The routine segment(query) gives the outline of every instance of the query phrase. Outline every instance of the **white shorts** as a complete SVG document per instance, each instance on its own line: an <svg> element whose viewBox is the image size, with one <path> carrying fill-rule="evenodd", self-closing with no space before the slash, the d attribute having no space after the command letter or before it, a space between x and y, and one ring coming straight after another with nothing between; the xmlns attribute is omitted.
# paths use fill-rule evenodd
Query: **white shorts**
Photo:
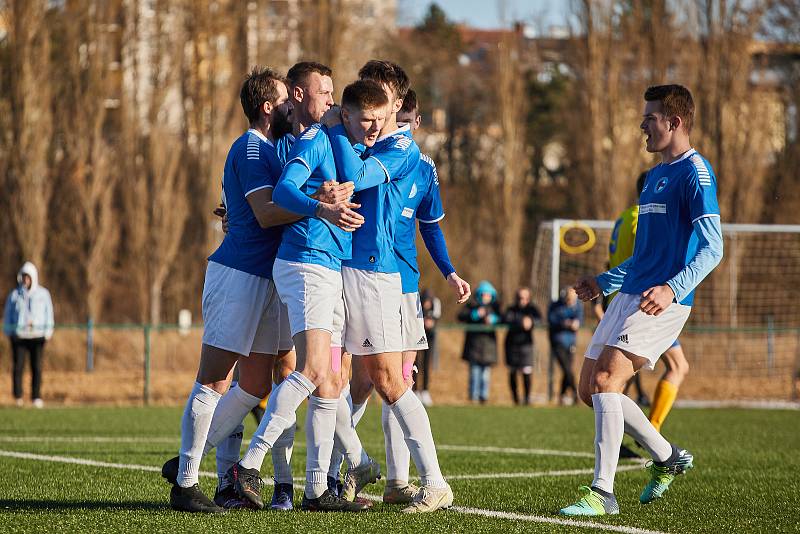
<svg viewBox="0 0 800 534"><path fill-rule="evenodd" d="M403 343L403 351L409 351L423 350L428 348L428 344L425 332L421 301L418 292L402 294L401 307L401 323Z"/></svg>
<svg viewBox="0 0 800 534"><path fill-rule="evenodd" d="M355 355L368 355L391 352L402 352L404 346L401 329L401 313L402 287L399 273L390 274L343 267L342 278L344 283L345 319L346 325L344 339L344 344L348 352Z"/></svg>
<svg viewBox="0 0 800 534"><path fill-rule="evenodd" d="M273 268L273 277L281 300L287 305L292 337L300 332L313 329L324 329L332 333L332 345L341 345L342 327L344 320L344 306L342 290L342 274L334 270L317 264L294 262L276 259Z"/></svg>
<svg viewBox="0 0 800 534"><path fill-rule="evenodd" d="M597 360L605 346L616 347L638 356L646 358L650 363L645 367L652 370L660 357L673 343L679 335L691 312L691 306L673 303L658 316L646 314L638 308L642 299L640 295L620 293L611 303L596 330L586 351L586 358Z"/></svg>
<svg viewBox="0 0 800 534"><path fill-rule="evenodd" d="M276 355L281 351L291 350L293 346L289 328L288 313L286 308L279 299L272 280L240 271L214 262L209 262L205 278L202 300L202 310L204 325L202 343L242 355L257 353Z"/></svg>

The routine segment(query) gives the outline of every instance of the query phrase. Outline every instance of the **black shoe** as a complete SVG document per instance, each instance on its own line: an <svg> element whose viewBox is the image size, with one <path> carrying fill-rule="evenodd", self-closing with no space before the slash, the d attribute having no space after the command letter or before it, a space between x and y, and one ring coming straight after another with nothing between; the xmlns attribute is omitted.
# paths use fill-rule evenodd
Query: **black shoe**
<svg viewBox="0 0 800 534"><path fill-rule="evenodd" d="M233 481L233 485L239 497L250 503L259 510L264 508L264 504L261 495L261 489L263 482L257 469L245 469L237 462L230 468L226 474Z"/></svg>
<svg viewBox="0 0 800 534"><path fill-rule="evenodd" d="M301 509L305 511L328 512L360 512L367 511L369 507L362 503L348 501L334 495L327 489L319 498L313 499L309 499L304 495L301 504Z"/></svg>
<svg viewBox="0 0 800 534"><path fill-rule="evenodd" d="M250 413L253 415L256 420L256 423L259 424L265 413L265 410L258 405L253 408L252 408Z"/></svg>
<svg viewBox="0 0 800 534"><path fill-rule="evenodd" d="M161 476L167 480L170 484L175 485L177 484L177 479L179 467L179 457L177 456L172 458L163 464L161 471Z"/></svg>
<svg viewBox="0 0 800 534"><path fill-rule="evenodd" d="M203 493L198 483L188 488L184 488L177 485L173 485L170 493L170 504L173 510L195 513L226 513L225 509L219 506L212 501Z"/></svg>
<svg viewBox="0 0 800 534"><path fill-rule="evenodd" d="M225 509L239 509L254 508L252 504L240 498L232 484L231 484L222 489L218 486L215 492L214 503Z"/></svg>
<svg viewBox="0 0 800 534"><path fill-rule="evenodd" d="M332 477L328 476L327 479L327 485L328 489L334 496L341 497L343 490L343 483L337 478Z"/></svg>
<svg viewBox="0 0 800 534"><path fill-rule="evenodd" d="M632 459L639 459L643 457L632 449L627 446L623 444L620 447L619 458Z"/></svg>

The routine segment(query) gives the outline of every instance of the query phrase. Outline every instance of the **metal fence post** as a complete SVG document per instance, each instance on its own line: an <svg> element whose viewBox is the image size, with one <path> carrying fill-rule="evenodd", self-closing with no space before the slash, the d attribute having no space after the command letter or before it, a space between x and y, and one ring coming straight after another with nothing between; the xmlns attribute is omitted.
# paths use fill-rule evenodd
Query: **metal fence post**
<svg viewBox="0 0 800 534"><path fill-rule="evenodd" d="M92 372L94 367L94 348L93 335L94 325L93 318L89 317L87 324L87 336L86 359L86 372Z"/></svg>
<svg viewBox="0 0 800 534"><path fill-rule="evenodd" d="M773 375L774 363L775 353L774 355L775 336L774 317L770 314L767 318L767 363L768 375Z"/></svg>
<svg viewBox="0 0 800 534"><path fill-rule="evenodd" d="M144 404L148 405L150 401L150 387L151 341L151 324L145 324L143 328L144 336L144 387L143 396Z"/></svg>

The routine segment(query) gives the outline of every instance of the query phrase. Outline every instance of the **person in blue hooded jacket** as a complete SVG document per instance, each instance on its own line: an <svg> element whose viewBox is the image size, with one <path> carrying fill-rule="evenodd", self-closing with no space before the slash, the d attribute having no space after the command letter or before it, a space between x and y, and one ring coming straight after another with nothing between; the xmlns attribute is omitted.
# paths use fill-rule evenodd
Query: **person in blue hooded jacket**
<svg viewBox="0 0 800 534"><path fill-rule="evenodd" d="M49 291L38 284L38 270L32 262L25 262L17 276L18 286L11 292L6 300L3 317L4 332L9 338L12 346L13 364L13 393L18 407L23 405L22 377L24 370L25 352L29 353L31 365L32 383L31 397L34 407L40 408L44 405L41 397L42 363L43 348L46 341L52 337L54 328L54 318L52 301Z"/></svg>
<svg viewBox="0 0 800 534"><path fill-rule="evenodd" d="M490 282L484 280L480 282L475 292L475 299L469 302L457 317L460 321L474 326L467 330L462 358L470 364L469 386L469 394L470 400L484 403L488 400L490 381L490 369L497 361L497 342L495 328L502 319L496 291Z"/></svg>

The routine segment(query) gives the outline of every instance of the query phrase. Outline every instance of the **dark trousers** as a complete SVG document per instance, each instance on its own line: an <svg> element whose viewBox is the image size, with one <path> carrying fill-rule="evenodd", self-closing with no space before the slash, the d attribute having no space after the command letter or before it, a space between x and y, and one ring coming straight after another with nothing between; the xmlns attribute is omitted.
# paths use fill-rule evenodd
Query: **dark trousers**
<svg viewBox="0 0 800 534"><path fill-rule="evenodd" d="M530 367L512 367L509 371L509 379L510 387L514 403L518 405L523 404L527 405L530 403L531 383L531 378ZM519 373L522 377L524 392L524 398L520 399L518 390L517 377Z"/></svg>
<svg viewBox="0 0 800 534"><path fill-rule="evenodd" d="M434 356L436 334L435 336L435 330L426 330L426 336L428 343L428 349L417 351L415 363L417 367L417 375L413 387L414 392L420 388L423 392L429 390L429 374L431 362Z"/></svg>
<svg viewBox="0 0 800 534"><path fill-rule="evenodd" d="M573 389L573 397L577 398L577 389L572 368L573 354L572 347L554 343L552 346L552 353L562 370L563 375L560 393L563 397L569 389Z"/></svg>
<svg viewBox="0 0 800 534"><path fill-rule="evenodd" d="M44 338L25 339L15 338L11 337L13 364L13 394L16 399L21 399L23 395L22 381L25 364L25 351L29 353L32 377L32 399L41 398L41 379L43 347L45 342Z"/></svg>

